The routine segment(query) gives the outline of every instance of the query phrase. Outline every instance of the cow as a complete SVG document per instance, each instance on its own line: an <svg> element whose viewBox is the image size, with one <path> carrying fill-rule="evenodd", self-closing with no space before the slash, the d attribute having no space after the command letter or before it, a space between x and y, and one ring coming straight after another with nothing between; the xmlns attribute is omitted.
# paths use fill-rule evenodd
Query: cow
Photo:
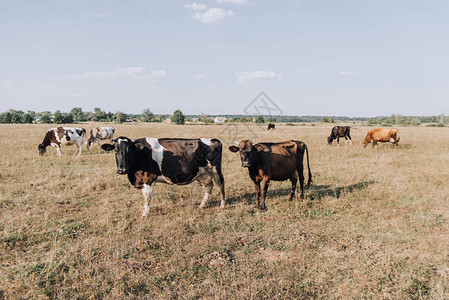
<svg viewBox="0 0 449 300"><path fill-rule="evenodd" d="M273 123L269 123L268 126L267 130L274 129L275 129L275 124Z"/></svg>
<svg viewBox="0 0 449 300"><path fill-rule="evenodd" d="M100 147L100 140L112 140L115 132L115 128L113 127L97 127L91 130L90 129L90 134L88 138L86 143L88 150L91 150L93 143L97 142Z"/></svg>
<svg viewBox="0 0 449 300"><path fill-rule="evenodd" d="M242 164L242 166L248 168L249 175L255 185L256 195L256 206L262 210L266 210L265 201L270 180L279 181L291 180L292 186L290 196L290 201L294 198L298 177L299 177L301 192L300 198L304 199L304 177L303 173L304 165L303 166L304 151L307 154L308 180L306 187L307 189L312 182L312 175L310 171L308 149L306 144L300 141L291 140L277 143L260 143L254 144L254 141L244 140L239 142L235 141L238 146L230 145L229 150L234 153L239 152ZM262 201L260 204L260 183L262 183Z"/></svg>
<svg viewBox="0 0 449 300"><path fill-rule="evenodd" d="M61 156L61 150L60 152L61 145L70 145L77 144L78 147L73 155L81 155L83 142L83 138L86 134L86 130L83 128L59 127L49 129L46 134L42 143L38 145L39 155L43 155L46 151L46 147L51 145L51 146L56 148L57 154L59 156Z"/></svg>
<svg viewBox="0 0 449 300"><path fill-rule="evenodd" d="M339 147L340 146L339 141L339 139L344 137L345 139L345 145L349 139L350 144L352 145L352 143L350 133L350 126L336 126L334 127L333 127L330 135L327 139L329 145L331 145L333 141L333 140L337 139L337 143Z"/></svg>
<svg viewBox="0 0 449 300"><path fill-rule="evenodd" d="M141 138L134 140L123 136L112 140L113 144L105 143L100 146L105 151L115 150L117 173L122 175L126 174L131 185L137 189L141 189L144 199L143 218L148 216L155 182L177 185L185 185L195 181L206 187L205 195L199 207L204 208L215 183L220 188L221 200L220 208L224 208L226 204L224 186L224 179L221 168L222 156L222 143L217 139L208 139L204 138L194 139L152 138Z"/></svg>
<svg viewBox="0 0 449 300"><path fill-rule="evenodd" d="M365 141L361 142L365 148L369 143L373 143L373 147L378 144L376 143L378 142L391 142L393 147L395 144L398 148L398 143L400 139L398 135L398 129L396 128L375 128L377 129L370 130L367 134L364 140Z"/></svg>

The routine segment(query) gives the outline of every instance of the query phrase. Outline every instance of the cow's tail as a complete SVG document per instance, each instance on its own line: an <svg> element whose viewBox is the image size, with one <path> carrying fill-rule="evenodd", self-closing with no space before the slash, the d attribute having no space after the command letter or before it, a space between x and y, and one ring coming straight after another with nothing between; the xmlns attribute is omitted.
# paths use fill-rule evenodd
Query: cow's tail
<svg viewBox="0 0 449 300"><path fill-rule="evenodd" d="M308 181L305 187L307 189L309 188L312 182L312 174L310 169L309 158L308 148L306 144L304 144L305 149L306 151L307 159L308 175Z"/></svg>

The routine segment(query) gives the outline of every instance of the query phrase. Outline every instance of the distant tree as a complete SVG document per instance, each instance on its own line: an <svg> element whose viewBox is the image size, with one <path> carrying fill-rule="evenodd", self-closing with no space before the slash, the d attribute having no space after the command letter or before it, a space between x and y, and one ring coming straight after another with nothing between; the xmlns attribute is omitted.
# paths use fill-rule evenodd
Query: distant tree
<svg viewBox="0 0 449 300"><path fill-rule="evenodd" d="M325 116L322 118L322 122L327 123L329 122L329 117Z"/></svg>
<svg viewBox="0 0 449 300"><path fill-rule="evenodd" d="M22 111L18 111L11 109L7 111L11 114L11 123L22 123L22 115L25 113Z"/></svg>
<svg viewBox="0 0 449 300"><path fill-rule="evenodd" d="M396 120L396 118L394 114L393 114L384 122L387 124L395 124Z"/></svg>
<svg viewBox="0 0 449 300"><path fill-rule="evenodd" d="M377 122L375 118L370 118L367 123L369 124L367 125L372 125L377 124Z"/></svg>
<svg viewBox="0 0 449 300"><path fill-rule="evenodd" d="M140 120L143 122L153 122L154 120L154 114L152 113L150 109L144 109L144 110L141 115Z"/></svg>
<svg viewBox="0 0 449 300"><path fill-rule="evenodd" d="M67 124L75 122L74 121L74 119L72 114L70 113L63 113L63 122Z"/></svg>
<svg viewBox="0 0 449 300"><path fill-rule="evenodd" d="M56 110L53 117L53 123L56 124L63 124L64 122L63 114L59 111L61 110Z"/></svg>
<svg viewBox="0 0 449 300"><path fill-rule="evenodd" d="M21 123L28 124L33 122L33 120L34 116L32 116L28 113L26 113L22 115L22 119Z"/></svg>
<svg viewBox="0 0 449 300"><path fill-rule="evenodd" d="M51 117L49 113L48 112L44 112L41 117L39 121L40 123L44 124L48 124L52 123Z"/></svg>
<svg viewBox="0 0 449 300"><path fill-rule="evenodd" d="M0 115L0 123L8 124L11 123L12 116L10 112L5 112Z"/></svg>
<svg viewBox="0 0 449 300"><path fill-rule="evenodd" d="M113 118L114 122L118 123L122 123L125 122L127 117L125 113L119 111L117 112L113 115Z"/></svg>
<svg viewBox="0 0 449 300"><path fill-rule="evenodd" d="M179 110L174 111L173 116L172 114L171 120L172 122L178 125L183 125L185 122L185 117L183 113L178 109Z"/></svg>
<svg viewBox="0 0 449 300"><path fill-rule="evenodd" d="M81 107L74 107L70 112L73 117L73 120L79 122L87 121L86 120L86 116Z"/></svg>
<svg viewBox="0 0 449 300"><path fill-rule="evenodd" d="M255 119L255 123L260 123L258 124L265 123L265 121L263 117L261 116L257 116Z"/></svg>
<svg viewBox="0 0 449 300"><path fill-rule="evenodd" d="M99 108L94 108L94 113L93 111L94 116L93 117L93 121L106 121L107 117L106 113Z"/></svg>
<svg viewBox="0 0 449 300"><path fill-rule="evenodd" d="M418 126L420 123L418 119L416 118L415 118L411 120L410 125L414 126Z"/></svg>

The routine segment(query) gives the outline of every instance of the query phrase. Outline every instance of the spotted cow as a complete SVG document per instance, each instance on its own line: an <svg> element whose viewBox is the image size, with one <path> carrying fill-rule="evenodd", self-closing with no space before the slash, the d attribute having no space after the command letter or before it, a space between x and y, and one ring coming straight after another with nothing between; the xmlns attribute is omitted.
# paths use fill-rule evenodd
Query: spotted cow
<svg viewBox="0 0 449 300"><path fill-rule="evenodd" d="M74 154L81 155L83 142L83 138L86 134L86 130L83 128L59 127L49 129L46 134L42 143L38 145L39 155L43 155L46 151L46 147L51 146L56 148L57 154L59 156L61 156L61 145L71 145L75 144L78 146Z"/></svg>
<svg viewBox="0 0 449 300"><path fill-rule="evenodd" d="M90 129L90 134L87 140L87 146L88 150L91 150L93 143L97 142L100 147L100 140L112 140L115 132L115 128L113 127L97 127L91 130Z"/></svg>

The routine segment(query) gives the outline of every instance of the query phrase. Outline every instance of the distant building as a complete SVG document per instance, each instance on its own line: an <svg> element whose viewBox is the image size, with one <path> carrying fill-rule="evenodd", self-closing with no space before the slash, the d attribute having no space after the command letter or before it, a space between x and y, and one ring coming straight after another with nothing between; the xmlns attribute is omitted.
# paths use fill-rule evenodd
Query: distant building
<svg viewBox="0 0 449 300"><path fill-rule="evenodd" d="M214 123L226 123L224 122L228 119L225 117L215 117L214 119Z"/></svg>
<svg viewBox="0 0 449 300"><path fill-rule="evenodd" d="M168 119L163 120L163 123L171 123L172 122L170 118L166 118Z"/></svg>
<svg viewBox="0 0 449 300"><path fill-rule="evenodd" d="M41 118L41 115L35 115L33 119L33 123L39 123Z"/></svg>

